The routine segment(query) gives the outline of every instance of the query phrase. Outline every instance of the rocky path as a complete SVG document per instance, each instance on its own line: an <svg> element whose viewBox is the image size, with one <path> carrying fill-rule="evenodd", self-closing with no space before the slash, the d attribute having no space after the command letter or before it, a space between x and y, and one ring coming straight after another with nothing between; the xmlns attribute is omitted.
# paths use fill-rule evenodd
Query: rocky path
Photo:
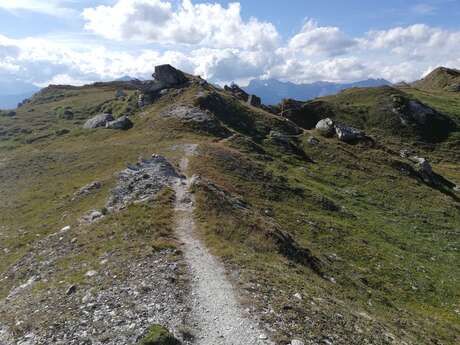
<svg viewBox="0 0 460 345"><path fill-rule="evenodd" d="M194 197L189 191L192 181L190 177L178 179L174 187L176 195L176 224L177 234L183 245L184 256L190 268L192 279L192 307L196 333L196 344L201 345L237 345L272 344L258 327L257 323L245 316L237 301L233 287L227 279L223 266L212 256L201 242L196 238L194 216ZM184 150L185 154L180 164L181 171L186 175L189 161L189 156L193 155L196 149L196 145L187 145Z"/></svg>

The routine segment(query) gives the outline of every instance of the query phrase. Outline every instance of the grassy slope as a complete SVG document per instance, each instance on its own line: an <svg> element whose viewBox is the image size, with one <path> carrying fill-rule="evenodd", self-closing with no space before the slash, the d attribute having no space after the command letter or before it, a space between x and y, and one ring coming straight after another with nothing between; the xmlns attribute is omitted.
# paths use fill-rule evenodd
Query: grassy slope
<svg viewBox="0 0 460 345"><path fill-rule="evenodd" d="M264 292L265 299L258 299L260 306L276 312L264 314L264 318L278 326L278 338L286 340L291 336L320 340L327 334L337 336L335 343L358 344L367 339L376 344L390 343L390 335L413 343L456 344L460 333L459 307L459 218L457 201L392 168L390 162L399 158L380 149L371 150L339 143L333 139L322 139L319 147L307 145L308 132L300 136L297 146L317 163L309 163L304 157L290 154L284 148L264 139L271 128L283 129L278 119L259 110L235 103L217 116L234 131L247 135L246 141L219 140L203 133L192 132L173 120L160 119L159 112L173 102L193 103L196 89L192 88L173 99L164 98L143 113L136 116L134 129L124 132L100 130L84 131L79 128L87 115L80 109L81 118L72 121L55 118L54 109L72 104L73 109L93 108L113 98L115 88L98 88L67 90L72 94L38 104L31 104L19 110L16 119L0 118L0 126L7 128L23 128L33 133L18 133L0 142L0 161L1 243L8 251L1 254L0 273L27 252L35 241L69 224L75 225L78 218L89 210L102 207L115 180L113 174L142 155L160 153L175 161L180 153L173 148L180 143L200 143L200 154L193 162L192 171L206 177L229 192L243 197L250 206L247 212L236 210L208 191L197 189L198 213L203 235L213 252L241 271L242 288ZM83 248L80 255L69 259L70 263L65 263L59 279L79 280L79 276L71 276L73 263L97 257L101 252L117 249L128 257L136 254L137 248L155 248L162 237L170 238L170 206L167 195L154 209L133 209L121 216L110 217L95 227L94 238L81 238ZM281 254L265 231L274 225L290 233L301 246L308 248L324 262L326 279L321 278L310 269ZM72 202L71 197L80 187L95 180L104 181L103 189L91 196ZM458 160L440 160L435 169L459 184ZM114 225L117 233L130 232L135 245L126 247L117 235L112 242L109 235ZM30 136L52 133L59 128L68 128L70 133L34 141L26 140ZM234 118L241 114L245 124L258 124L250 131ZM148 237L147 247L142 230L146 228L155 229ZM13 283L3 284L0 293L4 297ZM342 211L328 211L330 202L340 206ZM296 301L292 296L299 291L304 297L302 301ZM248 144L250 136L260 145ZM362 106L373 107L369 98Z"/></svg>

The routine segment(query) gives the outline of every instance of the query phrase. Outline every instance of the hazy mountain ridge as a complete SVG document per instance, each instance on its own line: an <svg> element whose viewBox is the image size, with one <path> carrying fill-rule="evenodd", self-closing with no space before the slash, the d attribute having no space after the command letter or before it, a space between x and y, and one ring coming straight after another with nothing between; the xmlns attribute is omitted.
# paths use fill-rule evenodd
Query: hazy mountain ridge
<svg viewBox="0 0 460 345"><path fill-rule="evenodd" d="M345 89L356 87L374 87L392 84L388 81L383 79L371 79L350 83L336 83L320 81L308 84L297 84L290 82L284 82L274 79L263 80L255 79L250 82L248 86L242 88L250 94L255 94L262 98L264 104L272 105L281 102L283 99L288 98L304 101L324 96L335 94Z"/></svg>

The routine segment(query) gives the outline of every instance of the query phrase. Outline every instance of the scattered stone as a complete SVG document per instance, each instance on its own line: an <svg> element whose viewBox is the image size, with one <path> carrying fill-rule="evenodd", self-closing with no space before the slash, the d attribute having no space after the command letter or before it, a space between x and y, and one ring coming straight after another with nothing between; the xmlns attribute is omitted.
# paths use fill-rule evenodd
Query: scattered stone
<svg viewBox="0 0 460 345"><path fill-rule="evenodd" d="M338 139L344 142L353 142L364 138L366 134L362 131L353 127L351 127L341 124L335 124L335 129Z"/></svg>
<svg viewBox="0 0 460 345"><path fill-rule="evenodd" d="M66 291L66 295L70 295L74 294L77 290L77 286L75 285L71 285Z"/></svg>
<svg viewBox="0 0 460 345"><path fill-rule="evenodd" d="M95 191L100 189L102 187L102 183L98 181L95 181L83 187L78 191L75 193L72 200L74 200L79 197L88 195L89 194Z"/></svg>
<svg viewBox="0 0 460 345"><path fill-rule="evenodd" d="M308 143L313 146L315 146L319 145L320 141L316 138L315 137L311 137L308 139Z"/></svg>
<svg viewBox="0 0 460 345"><path fill-rule="evenodd" d="M319 133L324 136L328 137L333 135L335 130L334 126L334 122L332 119L328 118L321 120L317 123L316 128Z"/></svg>
<svg viewBox="0 0 460 345"><path fill-rule="evenodd" d="M132 128L133 126L133 124L131 120L126 116L123 116L113 121L110 121L106 123L106 128L110 129L123 130L127 130Z"/></svg>
<svg viewBox="0 0 460 345"><path fill-rule="evenodd" d="M144 103L145 98L144 94L139 94L138 99L138 106L139 108L143 108L145 105L145 101Z"/></svg>
<svg viewBox="0 0 460 345"><path fill-rule="evenodd" d="M260 107L262 103L261 100L261 98L255 95L250 95L247 102L248 102L249 105L256 107Z"/></svg>
<svg viewBox="0 0 460 345"><path fill-rule="evenodd" d="M304 345L304 342L303 342L299 340L294 339L292 340L291 341L291 345Z"/></svg>
<svg viewBox="0 0 460 345"><path fill-rule="evenodd" d="M453 188L454 191L458 193L460 193L460 186L457 186Z"/></svg>
<svg viewBox="0 0 460 345"><path fill-rule="evenodd" d="M267 340L268 338L265 334L261 334L260 336L259 334L259 339L262 340Z"/></svg>
<svg viewBox="0 0 460 345"><path fill-rule="evenodd" d="M104 216L100 211L94 210L88 214L84 216L80 219L80 222L86 224L91 224L103 218Z"/></svg>
<svg viewBox="0 0 460 345"><path fill-rule="evenodd" d="M107 123L114 120L113 116L110 114L103 113L105 114L99 114L88 120L87 120L83 126L83 128L88 129L98 128L101 127L105 127Z"/></svg>
<svg viewBox="0 0 460 345"><path fill-rule="evenodd" d="M64 227L58 232L61 234L67 232L71 229L71 225L70 227L69 225Z"/></svg>
<svg viewBox="0 0 460 345"><path fill-rule="evenodd" d="M93 277L97 275L97 271L93 270L89 270L91 271L86 272L85 276L89 278Z"/></svg>
<svg viewBox="0 0 460 345"><path fill-rule="evenodd" d="M299 300L302 300L302 295L299 293L297 293L293 295L293 297Z"/></svg>

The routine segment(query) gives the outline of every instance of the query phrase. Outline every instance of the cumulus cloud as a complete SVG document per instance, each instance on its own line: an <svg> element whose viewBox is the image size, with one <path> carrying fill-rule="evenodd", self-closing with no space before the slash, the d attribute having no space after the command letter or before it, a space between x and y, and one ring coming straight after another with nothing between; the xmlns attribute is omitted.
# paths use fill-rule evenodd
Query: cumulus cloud
<svg viewBox="0 0 460 345"><path fill-rule="evenodd" d="M179 1L165 0L116 0L109 6L100 6L84 10L83 14L91 39L74 37L70 39L33 38L13 39L0 35L0 75L14 75L25 80L32 80L39 85L50 83L67 83L78 84L100 80L109 80L126 75L137 77L150 77L155 65L169 63L189 73L196 74L219 84L235 81L243 84L253 78L275 78L297 82L310 82L320 80L343 82L382 77L394 82L418 79L429 69L442 65L460 68L460 32L441 29L422 24L369 32L358 37L349 36L338 27L322 26L312 20L306 22L298 32L282 41L274 25L254 19L244 20L241 15L241 6L236 3L225 6L213 3L194 4L189 0ZM101 36L111 41L101 40Z"/></svg>
<svg viewBox="0 0 460 345"><path fill-rule="evenodd" d="M288 50L297 53L302 53L309 56L321 54L328 56L335 56L344 54L352 47L357 44L356 40L349 38L337 27L320 27L315 21L311 20L304 24L300 32L291 38L288 45Z"/></svg>
<svg viewBox="0 0 460 345"><path fill-rule="evenodd" d="M175 8L171 1L155 0L119 0L112 6L100 6L93 8L88 8L83 11L83 16L86 21L85 29L109 39L122 40L130 39L147 41L163 44L176 44L197 45L205 47L220 48L267 49L277 46L280 38L274 25L252 18L248 21L244 21L241 16L241 8L239 3L230 3L227 8L215 3L208 3L194 4L189 0L184 0Z"/></svg>

